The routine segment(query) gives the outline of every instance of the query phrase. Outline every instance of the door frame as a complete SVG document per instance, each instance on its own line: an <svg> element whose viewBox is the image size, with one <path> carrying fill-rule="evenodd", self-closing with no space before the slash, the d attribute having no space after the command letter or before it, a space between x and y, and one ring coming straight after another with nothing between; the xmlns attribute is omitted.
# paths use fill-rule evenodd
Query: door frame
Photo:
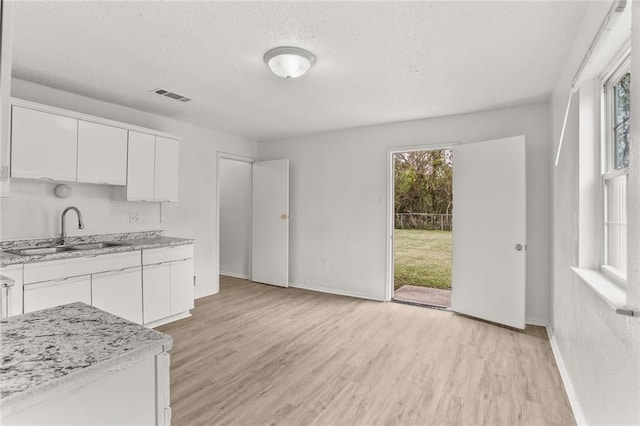
<svg viewBox="0 0 640 426"><path fill-rule="evenodd" d="M395 220L394 211L395 203L394 172L393 155L399 153L417 151L425 151L445 149L450 149L458 145L462 145L460 141L454 141L452 142L444 142L404 146L396 146L387 148L386 157L387 167L386 226L386 237L385 235L386 254L385 301L391 301L394 291L394 254L393 243Z"/></svg>
<svg viewBox="0 0 640 426"><path fill-rule="evenodd" d="M220 165L222 160L230 160L253 164L256 160L252 158L240 155L219 151L217 152L216 167L216 239L215 246L217 250L215 260L217 273L216 278L218 281L218 293L220 289L219 283L220 269L220 196L221 192L220 173ZM249 195L252 197L253 188L251 188L251 192ZM251 276L251 271L249 271L249 276Z"/></svg>

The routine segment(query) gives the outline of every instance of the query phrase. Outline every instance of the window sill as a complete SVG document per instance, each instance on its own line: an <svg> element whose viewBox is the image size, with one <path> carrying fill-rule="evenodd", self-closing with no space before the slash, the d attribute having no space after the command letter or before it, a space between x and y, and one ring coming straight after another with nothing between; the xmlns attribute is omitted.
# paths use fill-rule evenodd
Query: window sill
<svg viewBox="0 0 640 426"><path fill-rule="evenodd" d="M633 311L630 307L626 305L626 291L619 287L615 282L600 271L596 270L571 267L572 271L599 296L618 314L629 316L638 316L640 313Z"/></svg>

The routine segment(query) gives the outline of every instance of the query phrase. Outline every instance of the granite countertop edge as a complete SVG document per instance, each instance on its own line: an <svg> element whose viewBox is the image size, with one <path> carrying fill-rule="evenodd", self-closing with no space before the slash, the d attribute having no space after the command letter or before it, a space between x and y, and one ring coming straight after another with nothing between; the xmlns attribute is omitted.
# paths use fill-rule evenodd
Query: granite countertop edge
<svg viewBox="0 0 640 426"><path fill-rule="evenodd" d="M2 351L3 384L0 400L0 411L4 417L54 397L65 394L77 388L114 372L122 370L148 357L171 350L173 346L173 338L169 335L155 331L83 303L78 302L41 310L2 320L0 324L5 345ZM97 347L83 347L73 351L73 355L66 356L64 361L48 360L25 373L14 370L12 364L18 365L42 361L32 356L42 354L44 350L56 346L64 356L70 345L85 345L102 336L107 339ZM83 363L92 358L101 358L88 365L67 372L64 363L74 356ZM12 384L13 377L24 377L26 373L27 378L22 383ZM13 341L25 343L27 350L19 346L13 346ZM63 375L57 375L54 370L62 367L65 371ZM46 327L51 327L52 323L56 328L56 334L52 334ZM49 318L54 314L59 322L53 324ZM75 318L89 318L79 322ZM58 343L63 339L65 343ZM28 377L30 373L34 378Z"/></svg>
<svg viewBox="0 0 640 426"><path fill-rule="evenodd" d="M123 245L112 246L103 248L87 250L73 250L56 253L36 255L20 255L2 251L0 258L0 267L23 264L81 257L117 253L140 250L192 244L196 241L193 239L163 236L147 238L128 239L120 241Z"/></svg>
<svg viewBox="0 0 640 426"><path fill-rule="evenodd" d="M110 373L122 370L149 356L162 353L170 350L173 344L172 339L169 337L163 341L150 342L144 346L93 365L58 378L50 380L40 385L32 387L25 391L15 393L0 399L0 409L3 418L9 416L13 413L21 411L58 395L63 395L72 390L105 376Z"/></svg>

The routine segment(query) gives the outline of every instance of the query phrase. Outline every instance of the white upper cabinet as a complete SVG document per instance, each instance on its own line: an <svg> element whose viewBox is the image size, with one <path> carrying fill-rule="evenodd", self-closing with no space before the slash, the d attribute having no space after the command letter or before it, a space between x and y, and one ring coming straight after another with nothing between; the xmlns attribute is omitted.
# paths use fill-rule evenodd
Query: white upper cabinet
<svg viewBox="0 0 640 426"><path fill-rule="evenodd" d="M156 131L71 111L12 98L11 167L11 177L55 181L87 183L120 186L114 189L114 198L120 200L158 202L178 202L179 140ZM0 167L0 182L2 177Z"/></svg>
<svg viewBox="0 0 640 426"><path fill-rule="evenodd" d="M126 195L127 201L154 201L154 176L155 136L137 132L129 131L128 154L127 180Z"/></svg>
<svg viewBox="0 0 640 426"><path fill-rule="evenodd" d="M179 141L177 140L133 131L129 131L126 201L137 201L174 202L178 201L178 181Z"/></svg>
<svg viewBox="0 0 640 426"><path fill-rule="evenodd" d="M178 140L161 137L156 137L155 160L155 186L154 197L155 201L161 201L178 202L178 172L179 144Z"/></svg>
<svg viewBox="0 0 640 426"><path fill-rule="evenodd" d="M125 185L127 181L127 130L120 128L79 120L78 127L77 172L77 182L117 185Z"/></svg>
<svg viewBox="0 0 640 426"><path fill-rule="evenodd" d="M78 120L64 116L13 106L12 115L11 176L15 178L26 178L61 181L76 181L76 160L78 125Z"/></svg>

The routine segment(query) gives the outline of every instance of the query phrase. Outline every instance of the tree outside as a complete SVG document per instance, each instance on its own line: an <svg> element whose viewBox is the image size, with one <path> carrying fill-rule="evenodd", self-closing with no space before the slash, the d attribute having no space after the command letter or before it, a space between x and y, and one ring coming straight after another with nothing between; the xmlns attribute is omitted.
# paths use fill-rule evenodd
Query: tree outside
<svg viewBox="0 0 640 426"><path fill-rule="evenodd" d="M452 209L452 151L448 150L414 151L394 154L395 213L419 213L450 214Z"/></svg>
<svg viewBox="0 0 640 426"><path fill-rule="evenodd" d="M394 263L395 275L394 280L396 289L404 285L413 285L449 289L451 285L452 244L451 231L451 216L453 207L452 190L452 152L448 149L441 150L415 151L394 154L394 176L395 204Z"/></svg>

